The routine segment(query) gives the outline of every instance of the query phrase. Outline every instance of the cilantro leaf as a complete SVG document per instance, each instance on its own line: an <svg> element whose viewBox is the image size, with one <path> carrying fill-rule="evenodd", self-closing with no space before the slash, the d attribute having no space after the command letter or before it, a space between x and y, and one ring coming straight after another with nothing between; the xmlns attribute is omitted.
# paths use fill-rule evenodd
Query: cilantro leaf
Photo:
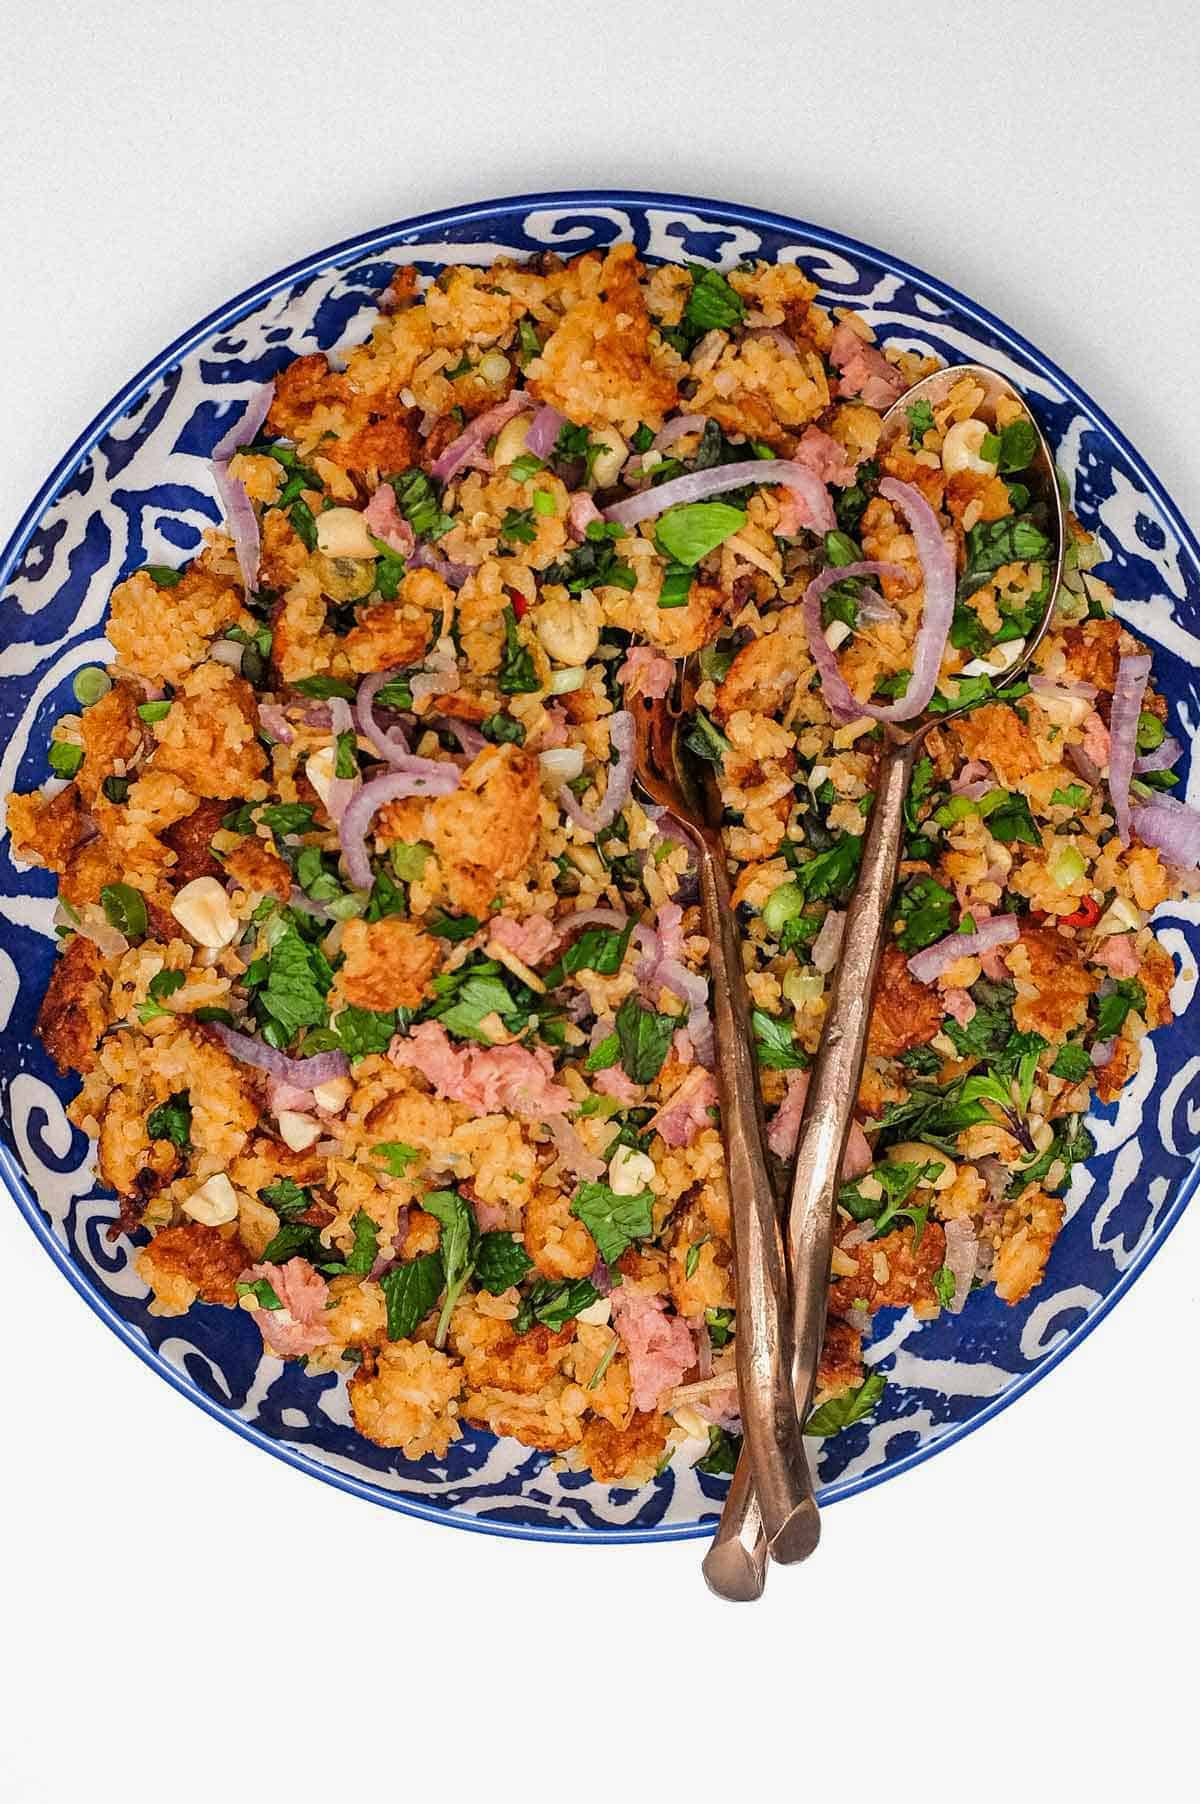
<svg viewBox="0 0 1200 1804"><path fill-rule="evenodd" d="M795 878L809 900L825 899L836 900L842 897L853 881L861 861L863 841L860 836L843 832L827 850L818 853L799 867Z"/></svg>
<svg viewBox="0 0 1200 1804"><path fill-rule="evenodd" d="M379 1232L377 1223L365 1210L359 1209L352 1218L353 1244L346 1258L344 1269L346 1273L362 1276L368 1275L375 1263L378 1253Z"/></svg>
<svg viewBox="0 0 1200 1804"><path fill-rule="evenodd" d="M926 399L921 399L905 409L909 427L910 445L915 449L922 449L924 436L929 431L935 429L936 424L930 402Z"/></svg>
<svg viewBox="0 0 1200 1804"><path fill-rule="evenodd" d="M774 1017L762 1010L754 1009L750 1016L758 1063L763 1068L780 1070L805 1068L809 1062L807 1054L795 1043L791 1021Z"/></svg>
<svg viewBox="0 0 1200 1804"><path fill-rule="evenodd" d="M614 586L631 591L637 587L637 572L617 556L614 541L629 530L612 523L592 522L585 539L564 558L547 566L543 574L543 582L564 585L572 595L578 595L595 587Z"/></svg>
<svg viewBox="0 0 1200 1804"><path fill-rule="evenodd" d="M987 821L988 829L992 836L1004 844L1019 842L1037 847L1041 846L1041 838L1025 795L1018 792L995 791L984 797L980 805L980 812Z"/></svg>
<svg viewBox="0 0 1200 1804"><path fill-rule="evenodd" d="M1017 420L1002 428L999 434L999 452L998 467L1001 474L1016 472L1026 468L1033 460L1037 451L1037 433L1033 425L1025 420Z"/></svg>
<svg viewBox="0 0 1200 1804"><path fill-rule="evenodd" d="M254 1298L258 1307L273 1311L283 1308L282 1303L270 1281L264 1277L250 1282L236 1281L235 1292L239 1298L249 1295Z"/></svg>
<svg viewBox="0 0 1200 1804"><path fill-rule="evenodd" d="M397 1141L388 1141L375 1144L371 1149L372 1156L384 1164L390 1176L400 1179L405 1178L409 1166L419 1162L422 1156L418 1149L406 1143Z"/></svg>
<svg viewBox="0 0 1200 1804"><path fill-rule="evenodd" d="M257 811L257 819L275 834L282 836L307 832L312 828L314 821L314 810L310 805L297 803L267 804Z"/></svg>
<svg viewBox="0 0 1200 1804"><path fill-rule="evenodd" d="M137 1007L138 1019L143 1022L163 1016L170 1015L173 1011L162 1006L166 999L181 988L185 980L184 971L166 968L156 974L149 982L147 1000Z"/></svg>
<svg viewBox="0 0 1200 1804"><path fill-rule="evenodd" d="M190 1149L190 1135L192 1116L189 1091L175 1092L148 1114L146 1122L146 1131L151 1140L169 1140L183 1151Z"/></svg>
<svg viewBox="0 0 1200 1804"><path fill-rule="evenodd" d="M130 940L140 940L147 933L148 917L145 899L140 891L122 882L103 885L100 892L100 900L108 923Z"/></svg>

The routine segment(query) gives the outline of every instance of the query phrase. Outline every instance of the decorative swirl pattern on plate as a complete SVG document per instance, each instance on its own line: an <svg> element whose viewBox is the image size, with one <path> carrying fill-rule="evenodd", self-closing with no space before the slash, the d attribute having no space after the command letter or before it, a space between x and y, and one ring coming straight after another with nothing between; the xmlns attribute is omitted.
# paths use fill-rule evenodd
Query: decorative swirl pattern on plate
<svg viewBox="0 0 1200 1804"><path fill-rule="evenodd" d="M235 299L143 371L74 447L32 506L0 563L4 607L0 646L0 793L42 781L49 724L70 704L71 674L103 654L103 614L112 585L144 562L179 562L219 516L207 459L249 391L296 355L322 348L335 355L365 335L375 298L401 263L433 276L443 265L553 247L568 255L630 237L646 258L726 264L748 254L802 263L830 303L860 306L882 338L951 359L977 359L999 367L1029 393L1071 479L1080 518L1100 534L1124 619L1155 646L1158 678L1189 737L1200 727L1200 548L1153 476L1093 402L1003 323L920 272L825 230L737 207L654 195L535 196L402 223L319 255ZM181 1321L151 1317L127 1240L106 1241L113 1201L94 1186L89 1144L62 1112L72 1085L57 1078L32 1032L53 953L51 876L13 865L6 836L0 849L0 1176L59 1266L115 1331L185 1394L297 1467L390 1506L494 1533L577 1539L653 1539L707 1532L726 1486L680 1462L646 1488L613 1490L555 1468L545 1455L469 1430L442 1461L407 1462L362 1440L352 1429L343 1381L263 1356L257 1332L244 1314L200 1306ZM1092 1327L1160 1245L1196 1184L1200 1146L1200 1057L1196 1053L1195 967L1200 961L1200 906L1188 902L1163 909L1164 942L1177 960L1176 1025L1157 1035L1137 1077L1115 1106L1095 1112L1096 1158L1076 1172L1065 1226L1043 1284L1025 1304L1009 1310L990 1293L973 1295L963 1316L920 1325L910 1313L879 1319L868 1358L892 1377L880 1415L821 1447L819 1473L826 1502L883 1479L959 1436L1013 1399Z"/></svg>

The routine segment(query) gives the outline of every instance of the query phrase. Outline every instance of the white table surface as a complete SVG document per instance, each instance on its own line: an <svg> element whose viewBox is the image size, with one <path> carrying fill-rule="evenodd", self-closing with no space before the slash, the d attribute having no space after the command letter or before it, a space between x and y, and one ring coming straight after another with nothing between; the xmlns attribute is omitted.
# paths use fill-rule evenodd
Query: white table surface
<svg viewBox="0 0 1200 1804"><path fill-rule="evenodd" d="M1020 1405L942 1457L833 1511L812 1567L776 1575L759 1607L722 1608L701 1587L697 1544L576 1549L495 1541L409 1521L298 1477L190 1408L127 1353L64 1285L12 1210L0 1210L3 1321L10 1352L0 1504L6 1527L0 1612L0 1797L7 1803L276 1798L737 1796L781 1782L787 1795L1111 1797L1171 1791L1194 1770L1195 1335L1200 1227L1194 1211L1112 1318ZM421 5L159 4L3 0L0 341L5 347L0 537L76 432L137 366L227 295L302 254L366 227L446 203L540 189L626 184L758 202L890 248L984 301L1066 366L1121 423L1193 519L1200 518L1196 92L1200 31L1194 4L811 6L778 0Z"/></svg>

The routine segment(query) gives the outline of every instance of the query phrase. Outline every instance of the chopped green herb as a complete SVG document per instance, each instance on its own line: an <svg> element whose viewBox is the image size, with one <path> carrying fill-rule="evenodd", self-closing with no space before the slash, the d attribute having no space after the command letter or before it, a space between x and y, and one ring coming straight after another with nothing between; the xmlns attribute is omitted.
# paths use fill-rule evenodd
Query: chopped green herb
<svg viewBox="0 0 1200 1804"><path fill-rule="evenodd" d="M805 1068L808 1063L807 1054L795 1042L791 1021L772 1016L764 1011L755 1008L751 1014L751 1024L758 1063L762 1068L780 1070Z"/></svg>
<svg viewBox="0 0 1200 1804"><path fill-rule="evenodd" d="M499 528L499 537L509 542L531 544L536 538L537 530L531 509L518 510L510 507L506 511Z"/></svg>
<svg viewBox="0 0 1200 1804"><path fill-rule="evenodd" d="M872 1412L881 1398L886 1387L886 1379L882 1373L871 1373L860 1386L828 1400L810 1415L804 1429L806 1435L828 1437L861 1420Z"/></svg>
<svg viewBox="0 0 1200 1804"><path fill-rule="evenodd" d="M1002 429L999 435L998 466L1001 473L1012 473L1026 468L1033 460L1037 451L1037 431L1029 421L1017 420Z"/></svg>
<svg viewBox="0 0 1200 1804"><path fill-rule="evenodd" d="M957 1286L957 1282L953 1273L949 1268L943 1265L933 1275L933 1286L940 1304L944 1308L948 1308L954 1296Z"/></svg>
<svg viewBox="0 0 1200 1804"><path fill-rule="evenodd" d="M514 608L508 604L503 612L505 643L497 686L503 694L533 693L541 688L530 650L522 644Z"/></svg>
<svg viewBox="0 0 1200 1804"><path fill-rule="evenodd" d="M172 588L182 582L185 571L164 565L145 565L144 569L146 573L159 588Z"/></svg>
<svg viewBox="0 0 1200 1804"><path fill-rule="evenodd" d="M524 745L526 737L526 728L523 722L508 714L496 713L485 718L480 725L480 730L491 743L513 743L519 746Z"/></svg>
<svg viewBox="0 0 1200 1804"><path fill-rule="evenodd" d="M482 1234L479 1239L475 1268L476 1282L491 1294L498 1295L523 1281L534 1264L519 1241L509 1232L497 1231Z"/></svg>
<svg viewBox="0 0 1200 1804"><path fill-rule="evenodd" d="M527 1334L536 1320L556 1333L598 1299L599 1294L588 1278L559 1281L543 1279L535 1281L522 1299L512 1327L517 1334Z"/></svg>
<svg viewBox="0 0 1200 1804"><path fill-rule="evenodd" d="M189 1092L185 1091L171 1094L165 1102L153 1109L146 1118L146 1130L150 1139L170 1141L182 1150L189 1150L192 1115Z"/></svg>
<svg viewBox="0 0 1200 1804"><path fill-rule="evenodd" d="M154 723L165 718L170 711L172 704L170 700L157 700L138 705L137 712L140 718L147 723Z"/></svg>
<svg viewBox="0 0 1200 1804"><path fill-rule="evenodd" d="M380 1284L385 1296L387 1315L387 1338L393 1342L408 1339L417 1327L432 1311L445 1286L445 1276L442 1258L438 1251L421 1255L393 1267L381 1276Z"/></svg>
<svg viewBox="0 0 1200 1804"><path fill-rule="evenodd" d="M928 399L921 399L906 409L906 416L909 426L910 445L915 449L922 449L925 434L936 428L932 407Z"/></svg>
<svg viewBox="0 0 1200 1804"><path fill-rule="evenodd" d="M1082 1044L1075 1042L1067 1042L1059 1050L1050 1068L1050 1074L1077 1084L1091 1072L1092 1064L1089 1052Z"/></svg>
<svg viewBox="0 0 1200 1804"><path fill-rule="evenodd" d="M681 1018L660 1014L644 1005L634 992L623 1001L617 1011L615 1023L621 1054L622 1067L633 1083L645 1085L654 1081L663 1065L675 1031L681 1024Z"/></svg>
<svg viewBox="0 0 1200 1804"><path fill-rule="evenodd" d="M259 1190L258 1195L265 1202L284 1220L293 1219L313 1207L314 1198L310 1189L301 1186L292 1179L285 1177Z"/></svg>
<svg viewBox="0 0 1200 1804"><path fill-rule="evenodd" d="M717 329L726 330L737 325L745 318L746 306L741 297L721 272L690 262L687 267L692 277L692 288L684 308L682 317L685 328L697 339L709 330Z"/></svg>
<svg viewBox="0 0 1200 1804"><path fill-rule="evenodd" d="M100 899L104 913L110 925L130 940L140 940L147 932L148 916L145 899L141 892L127 884L119 882L103 886L100 892Z"/></svg>
<svg viewBox="0 0 1200 1804"><path fill-rule="evenodd" d="M955 897L931 876L918 873L900 894L895 909L901 925L896 938L897 945L906 953L916 952L944 937L951 931L951 916L955 906Z"/></svg>
<svg viewBox="0 0 1200 1804"><path fill-rule="evenodd" d="M633 1241L649 1236L653 1230L653 1192L648 1188L632 1195L620 1195L602 1182L580 1184L571 1204L571 1211L585 1226L595 1242L601 1258L609 1265L614 1264Z"/></svg>
<svg viewBox="0 0 1200 1804"><path fill-rule="evenodd" d="M437 540L452 528L453 520L441 510L438 495L430 478L423 470L413 468L389 479L401 512L412 527L414 534L420 539Z"/></svg>
<svg viewBox="0 0 1200 1804"><path fill-rule="evenodd" d="M440 908L429 915L424 922L425 930L432 935L453 942L457 942L468 938L480 929L481 922L471 914L451 915Z"/></svg>
<svg viewBox="0 0 1200 1804"><path fill-rule="evenodd" d="M422 1199L421 1208L440 1222L442 1231L439 1251L445 1275L445 1296L434 1339L434 1346L441 1348L444 1344L453 1307L473 1271L478 1234L474 1216L469 1206L455 1190L428 1191Z"/></svg>
<svg viewBox="0 0 1200 1804"><path fill-rule="evenodd" d="M235 1283L235 1291L238 1297L250 1296L254 1298L258 1307L273 1311L283 1308L282 1303L270 1281L264 1277L250 1282L239 1281Z"/></svg>
<svg viewBox="0 0 1200 1804"><path fill-rule="evenodd" d="M966 533L966 565L959 583L959 597L968 596L988 581L993 574L1005 564L1049 560L1052 550L1051 541L1030 514L1008 515L998 520L979 522Z"/></svg>
<svg viewBox="0 0 1200 1804"><path fill-rule="evenodd" d="M133 779L126 776L111 775L104 779L101 788L101 792L105 799L115 804L122 804L126 802Z"/></svg>
<svg viewBox="0 0 1200 1804"><path fill-rule="evenodd" d="M673 562L669 564L662 581L657 604L660 609L675 609L687 605L694 577L694 571L685 565Z"/></svg>
<svg viewBox="0 0 1200 1804"><path fill-rule="evenodd" d="M1133 1011L1144 1012L1146 1005L1146 994L1143 985L1135 979L1118 979L1109 993L1100 997L1098 1004L1096 1032L1098 1040L1107 1041L1120 1032L1128 1015Z"/></svg>
<svg viewBox="0 0 1200 1804"><path fill-rule="evenodd" d="M602 1038L589 1053L585 1063L585 1071L589 1073L610 1068L618 1063L620 1056L620 1042L617 1034L614 1032Z"/></svg>
<svg viewBox="0 0 1200 1804"><path fill-rule="evenodd" d="M398 1029L396 1011L372 1011L348 1005L338 1013L332 1024L337 1036L339 1046L352 1061L372 1054L385 1052Z"/></svg>
<svg viewBox="0 0 1200 1804"><path fill-rule="evenodd" d="M710 1476L719 1476L731 1474L735 1471L741 1451L742 1437L733 1433L714 1423L708 1427L708 1447L706 1453L695 1462L694 1469Z"/></svg>
<svg viewBox="0 0 1200 1804"><path fill-rule="evenodd" d="M656 530L656 542L662 553L679 565L691 567L745 525L747 516L744 510L720 501L687 503L668 509L659 519Z"/></svg>
<svg viewBox="0 0 1200 1804"><path fill-rule="evenodd" d="M388 1141L375 1144L371 1150L372 1156L384 1164L390 1176L397 1178L404 1178L409 1166L419 1162L422 1155L418 1149L406 1143L397 1141Z"/></svg>
<svg viewBox="0 0 1200 1804"><path fill-rule="evenodd" d="M143 1023L174 1012L161 1005L184 985L185 977L184 971L167 968L159 972L149 981L147 992L148 1000L137 1006L138 1017Z"/></svg>
<svg viewBox="0 0 1200 1804"><path fill-rule="evenodd" d="M601 975L613 975L620 969L635 923L631 919L624 929L602 926L587 927L566 949L542 979L550 990L561 984L566 976L583 969L590 969Z"/></svg>

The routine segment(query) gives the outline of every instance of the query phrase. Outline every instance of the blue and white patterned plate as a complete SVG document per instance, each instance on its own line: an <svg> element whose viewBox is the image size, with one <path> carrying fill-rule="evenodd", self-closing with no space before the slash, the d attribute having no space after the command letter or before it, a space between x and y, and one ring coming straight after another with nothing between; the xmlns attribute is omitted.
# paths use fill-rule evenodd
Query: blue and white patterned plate
<svg viewBox="0 0 1200 1804"><path fill-rule="evenodd" d="M1092 401L1036 349L982 308L902 262L826 230L742 207L662 195L599 192L515 198L414 219L339 245L260 283L197 325L136 376L81 436L37 495L0 560L0 795L44 781L49 726L71 704L72 673L106 657L103 618L113 583L146 562L177 563L197 549L203 528L220 519L207 459L249 393L297 354L349 346L367 333L376 299L398 265L413 263L427 276L451 262L481 263L551 247L568 255L631 238L645 259L729 264L747 255L800 263L820 285L824 302L859 307L881 338L914 350L992 364L1025 389L1070 476L1080 519L1099 534L1123 619L1154 647L1156 679L1170 699L1174 731L1190 743L1200 721L1200 546L1145 463ZM13 865L6 836L0 846L0 1176L51 1258L112 1330L177 1389L255 1443L310 1474L402 1511L491 1533L570 1540L677 1538L710 1532L726 1482L694 1473L684 1455L651 1485L632 1491L553 1471L546 1457L478 1431L467 1431L444 1461L407 1462L358 1438L351 1425L343 1380L263 1356L257 1330L244 1314L204 1305L173 1321L150 1317L128 1240L105 1241L114 1201L96 1185L89 1144L63 1114L74 1083L58 1079L32 1030L54 951L52 877ZM1115 1106L1093 1112L1096 1157L1074 1173L1066 1224L1041 1287L1015 1309L977 1292L962 1315L920 1326L909 1311L879 1317L867 1358L890 1379L879 1415L822 1445L819 1479L826 1504L893 1475L987 1420L1044 1374L1103 1317L1163 1242L1198 1183L1200 1080L1194 970L1200 951L1200 902L1164 907L1158 929L1177 962L1176 1024L1147 1043L1139 1073Z"/></svg>

